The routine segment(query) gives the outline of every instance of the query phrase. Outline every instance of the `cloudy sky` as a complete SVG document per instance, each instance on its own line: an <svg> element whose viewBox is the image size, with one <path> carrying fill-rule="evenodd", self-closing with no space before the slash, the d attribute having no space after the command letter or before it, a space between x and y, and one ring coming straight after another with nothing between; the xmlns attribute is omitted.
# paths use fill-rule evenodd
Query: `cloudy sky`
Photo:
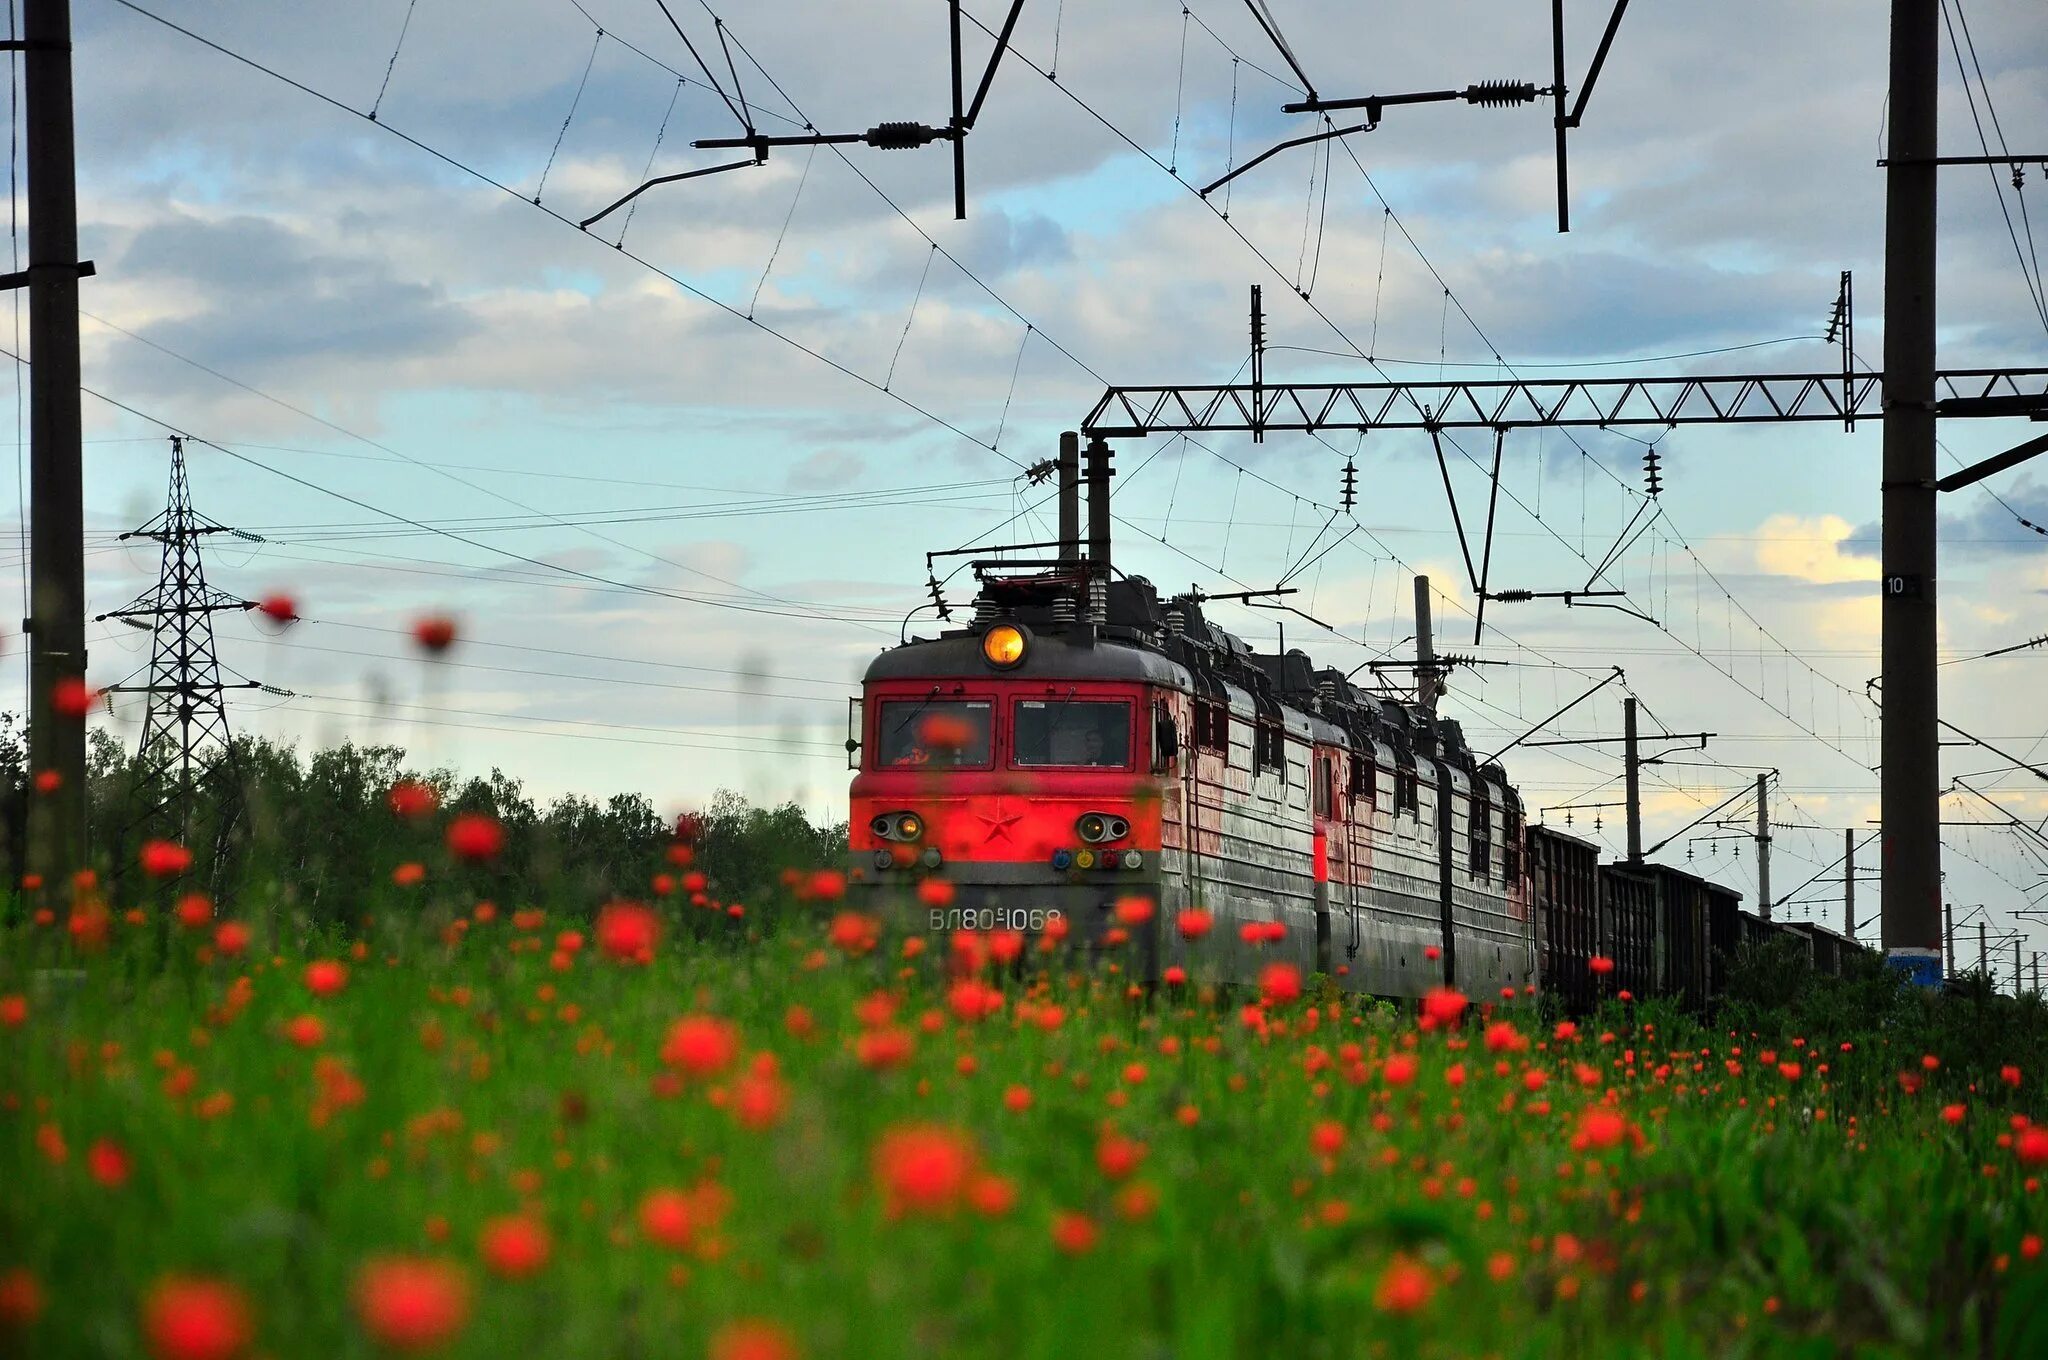
<svg viewBox="0 0 2048 1360"><path fill-rule="evenodd" d="M1548 115L1539 108L1404 107L1332 151L1287 151L1206 202L1195 190L1274 141L1309 130L1286 62L1234 0L1030 0L968 148L970 218L952 221L947 151L778 150L766 165L656 188L585 233L575 225L643 180L733 159L688 142L737 133L732 72L762 131L846 130L946 114L945 5L762 0L726 13L732 70L700 0L670 6L725 88L714 92L654 0L365 0L346 6L147 0L180 33L115 0L76 0L78 114L86 385L86 403L91 610L113 609L156 579L150 553L114 540L161 505L168 426L190 432L199 507L263 539L211 544L211 579L243 595L292 592L309 621L278 638L239 616L220 623L223 660L281 690L238 705L239 726L311 745L351 737L404 743L423 762L511 772L541 796L634 789L676 807L724 786L829 812L842 799L846 695L922 595L925 553L1003 535L1043 537L1045 492L1019 480L1111 383L1231 381L1245 363L1247 285L1266 288L1273 379L1403 377L1832 369L1823 331L1842 269L1855 271L1860 360L1882 354L1883 7L1851 0L1753 0L1632 10L1572 147L1574 232L1556 234ZM1646 779L1652 843L1772 768L1776 886L1839 925L1842 830L1875 831L1877 426L1653 430L1666 489L1641 518L1644 443L1618 434L1517 432L1506 441L1495 585L1583 589L1633 518L1642 530L1599 580L1644 617L1544 603L1497 606L1472 649L1471 590L1425 435L1130 440L1118 450L1118 565L1173 589L1266 587L1290 572L1323 629L1291 619L1286 640L1346 669L1410 645L1409 577L1431 576L1444 643L1508 664L1459 672L1447 708L1491 751L1619 665L1657 723L1721 734ZM1944 712L1973 733L2028 761L2045 754L2039 695L2048 649L1969 659L2047 632L2046 474L2018 470L1943 506ZM1403 4L1270 0L1300 62L1325 96L1549 79L1548 7L1535 0ZM1974 170L1942 181L1942 365L2048 366L2025 231L2048 207L2036 168L2023 199ZM2048 137L2048 39L2035 0L1972 0L1964 15L1998 122L2019 150ZM1611 748L1520 750L1508 762L1533 809L1617 847L1619 767ZM1950 829L1949 896L2008 932L2043 863L2009 827ZM1957 823L2048 815L2048 785L1987 750L1957 747L1946 768L1978 789L1945 805ZM1737 828L1703 826L1661 852L1753 892L1755 860ZM1975 153L1985 93L1944 48L1943 150ZM109 684L147 660L146 635L95 625L91 677ZM460 616L465 642L438 665L412 657L403 630L428 610ZM1450 460L1468 520L1483 501L1485 440L1463 435ZM2024 426L1945 427L1950 456L1967 461L2026 437ZM1618 734L1618 685L1577 709L1547 735ZM1580 78L1607 12L1572 0L1569 69ZM1225 625L1270 648L1275 616L1219 606ZM1346 457L1360 468L1357 516L1331 518ZM132 742L140 712L124 706L108 721Z"/></svg>

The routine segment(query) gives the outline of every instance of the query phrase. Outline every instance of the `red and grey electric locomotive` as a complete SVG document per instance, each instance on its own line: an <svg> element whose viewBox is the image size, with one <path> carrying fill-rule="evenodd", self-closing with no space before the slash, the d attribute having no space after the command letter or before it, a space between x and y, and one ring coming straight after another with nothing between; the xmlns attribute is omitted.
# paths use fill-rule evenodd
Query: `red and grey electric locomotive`
<svg viewBox="0 0 2048 1360"><path fill-rule="evenodd" d="M1456 724L1413 704L1361 690L1297 650L1264 656L1206 619L1196 594L1160 600L1147 580L1110 571L1107 448L1088 450L1089 539L1081 551L1079 451L1069 436L1059 462L1061 540L1054 560L975 562L980 588L969 625L884 651L868 668L851 748L860 756L849 808L853 888L879 908L927 913L932 926L1041 931L1057 915L1075 945L1116 944L1133 974L1152 979L1199 947L1206 975L1245 980L1278 958L1333 977L1344 988L1386 996L1417 995L1451 977L1468 992L1533 983L1536 943L1522 866L1522 805L1500 766L1475 761ZM1176 927L1184 908L1206 909L1213 930L1195 947ZM1157 908L1135 925L1116 905L1137 896Z"/></svg>

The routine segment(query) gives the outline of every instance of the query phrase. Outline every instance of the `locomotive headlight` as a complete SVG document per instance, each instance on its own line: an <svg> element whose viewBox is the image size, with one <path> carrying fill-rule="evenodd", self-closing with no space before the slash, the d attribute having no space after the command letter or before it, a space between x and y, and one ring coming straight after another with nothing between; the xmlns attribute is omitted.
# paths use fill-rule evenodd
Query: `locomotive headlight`
<svg viewBox="0 0 2048 1360"><path fill-rule="evenodd" d="M1122 853L1121 862L1123 867L1128 870L1137 870L1142 868L1144 861L1141 852L1136 850L1128 850Z"/></svg>
<svg viewBox="0 0 2048 1360"><path fill-rule="evenodd" d="M1122 840L1130 834L1130 825L1127 819L1115 815L1099 813L1085 813L1076 822L1076 832L1083 841L1093 844Z"/></svg>
<svg viewBox="0 0 2048 1360"><path fill-rule="evenodd" d="M1096 861L1096 855L1094 851L1087 849L1083 849L1076 852L1073 859L1074 866L1084 870L1093 868Z"/></svg>
<svg viewBox="0 0 2048 1360"><path fill-rule="evenodd" d="M990 628L983 636L981 647L985 660L997 669L1010 669L1021 663L1027 651L1027 638L1023 629L1015 624L1003 623Z"/></svg>
<svg viewBox="0 0 2048 1360"><path fill-rule="evenodd" d="M871 829L876 836L883 839L900 842L913 842L920 838L926 829L920 816L909 812L882 813L871 820Z"/></svg>

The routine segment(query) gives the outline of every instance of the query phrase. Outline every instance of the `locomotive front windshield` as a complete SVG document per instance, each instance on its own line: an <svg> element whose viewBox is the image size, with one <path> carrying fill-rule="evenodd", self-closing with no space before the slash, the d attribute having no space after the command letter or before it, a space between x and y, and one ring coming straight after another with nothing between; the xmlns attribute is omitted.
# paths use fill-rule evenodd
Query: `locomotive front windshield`
<svg viewBox="0 0 2048 1360"><path fill-rule="evenodd" d="M1012 737L1015 764L1019 766L1047 766L1129 768L1130 760L1130 703L1124 700L1020 699L1015 708Z"/></svg>
<svg viewBox="0 0 2048 1360"><path fill-rule="evenodd" d="M943 700L894 700L882 703L878 724L878 766L883 767L987 767L991 762L992 705L987 701Z"/></svg>

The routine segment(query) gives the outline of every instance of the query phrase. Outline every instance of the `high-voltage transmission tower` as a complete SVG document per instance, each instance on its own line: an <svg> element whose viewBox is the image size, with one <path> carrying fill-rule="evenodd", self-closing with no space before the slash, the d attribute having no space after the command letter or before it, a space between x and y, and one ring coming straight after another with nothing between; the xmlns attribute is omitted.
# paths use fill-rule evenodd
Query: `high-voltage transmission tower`
<svg viewBox="0 0 2048 1360"><path fill-rule="evenodd" d="M254 610L256 604L207 585L201 553L201 540L218 533L258 542L257 536L213 522L193 510L183 440L173 436L168 502L163 512L121 540L150 539L162 545L159 583L126 607L96 616L96 621L112 619L153 634L152 655L142 684L129 679L105 692L146 694L147 710L134 771L139 792L149 801L139 810L138 822L156 821L181 835L189 833L194 797L232 757L224 691L261 688L254 680L225 681L216 650L212 618L216 612ZM232 800L236 796L230 779L222 794ZM233 820L234 812L224 808L223 828Z"/></svg>

